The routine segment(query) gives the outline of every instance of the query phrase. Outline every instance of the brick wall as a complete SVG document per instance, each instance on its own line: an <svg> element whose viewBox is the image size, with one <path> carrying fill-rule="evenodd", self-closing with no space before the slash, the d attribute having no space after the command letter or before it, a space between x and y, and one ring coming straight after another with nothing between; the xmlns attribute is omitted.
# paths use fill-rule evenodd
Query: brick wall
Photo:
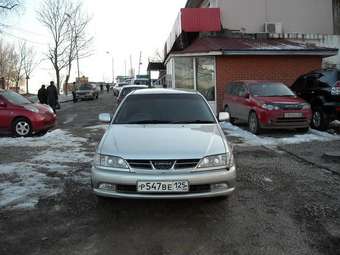
<svg viewBox="0 0 340 255"><path fill-rule="evenodd" d="M219 111L223 110L223 101L224 87L228 82L238 80L263 80L280 81L290 86L299 76L313 70L321 68L322 58L319 56L218 56L216 59L216 71L217 93L217 108Z"/></svg>

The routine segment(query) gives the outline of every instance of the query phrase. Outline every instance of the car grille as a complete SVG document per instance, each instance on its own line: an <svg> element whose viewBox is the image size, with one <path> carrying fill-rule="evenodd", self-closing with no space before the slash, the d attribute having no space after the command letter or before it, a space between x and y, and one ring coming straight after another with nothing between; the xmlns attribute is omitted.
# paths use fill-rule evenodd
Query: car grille
<svg viewBox="0 0 340 255"><path fill-rule="evenodd" d="M282 125L289 126L289 125L293 126L300 125L304 125L308 124L308 122L306 118L278 118L272 123L275 125Z"/></svg>
<svg viewBox="0 0 340 255"><path fill-rule="evenodd" d="M301 104L277 104L278 107L283 110L301 110L303 109L303 105Z"/></svg>
<svg viewBox="0 0 340 255"><path fill-rule="evenodd" d="M189 193L201 193L210 192L211 190L210 186L209 184L205 184L203 185L190 185L189 189ZM137 186L135 185L117 185L116 190L117 192L122 193L137 193ZM167 193L156 193L159 194L169 194ZM170 193L173 194L175 193Z"/></svg>
<svg viewBox="0 0 340 255"><path fill-rule="evenodd" d="M176 170L194 168L196 167L200 160L198 159L186 159L184 160L127 160L128 163L130 167L134 169L153 170L169 170L173 169Z"/></svg>

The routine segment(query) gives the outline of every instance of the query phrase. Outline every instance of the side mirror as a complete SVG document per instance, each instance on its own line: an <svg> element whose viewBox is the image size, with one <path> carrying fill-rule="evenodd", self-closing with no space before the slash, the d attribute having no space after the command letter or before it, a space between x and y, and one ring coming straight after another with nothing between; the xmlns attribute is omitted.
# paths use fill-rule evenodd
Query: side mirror
<svg viewBox="0 0 340 255"><path fill-rule="evenodd" d="M5 102L1 101L0 102L0 108L6 108L7 106L7 104Z"/></svg>
<svg viewBox="0 0 340 255"><path fill-rule="evenodd" d="M228 122L230 119L230 114L227 112L220 112L219 115L219 121L222 122Z"/></svg>
<svg viewBox="0 0 340 255"><path fill-rule="evenodd" d="M110 123L111 121L111 115L108 113L103 113L99 114L99 121L106 123Z"/></svg>

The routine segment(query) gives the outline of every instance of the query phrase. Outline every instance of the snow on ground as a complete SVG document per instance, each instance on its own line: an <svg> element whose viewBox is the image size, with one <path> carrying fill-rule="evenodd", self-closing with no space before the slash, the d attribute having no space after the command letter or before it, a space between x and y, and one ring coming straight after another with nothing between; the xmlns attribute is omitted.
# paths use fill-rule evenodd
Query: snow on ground
<svg viewBox="0 0 340 255"><path fill-rule="evenodd" d="M256 146L277 146L285 144L295 144L307 142L318 141L325 141L340 140L340 135L333 135L326 132L321 132L316 130L310 129L309 133L303 134L297 134L286 137L272 137L264 135L257 136L253 134L248 131L236 126L229 123L221 123L221 127L228 136L239 138L243 142L242 145L249 146L249 145Z"/></svg>
<svg viewBox="0 0 340 255"><path fill-rule="evenodd" d="M102 130L106 131L106 129L107 129L109 125L107 124L102 124L100 125L93 126L87 127L86 128L86 129L93 130L101 129Z"/></svg>
<svg viewBox="0 0 340 255"><path fill-rule="evenodd" d="M27 162L14 162L7 164L0 164L0 208L4 207L21 208L32 208L38 203L39 198L54 195L62 191L62 186L61 177L67 177L83 183L85 178L88 183L89 174L81 172L72 173L72 167L67 166L68 164L87 163L92 162L92 155L83 148L83 144L87 142L87 139L74 136L69 132L61 130L55 130L42 137L22 138L0 138L0 148L13 147L24 148L32 148L32 157L25 160Z"/></svg>

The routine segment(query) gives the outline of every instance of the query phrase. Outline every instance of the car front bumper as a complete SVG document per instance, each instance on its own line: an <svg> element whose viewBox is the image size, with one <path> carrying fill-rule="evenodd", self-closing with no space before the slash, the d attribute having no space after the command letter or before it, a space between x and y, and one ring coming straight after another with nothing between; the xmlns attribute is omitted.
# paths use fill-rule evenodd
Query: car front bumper
<svg viewBox="0 0 340 255"><path fill-rule="evenodd" d="M212 171L183 173L159 174L146 174L111 171L92 167L92 185L94 193L99 196L121 198L160 199L178 199L201 198L227 196L234 192L236 180L236 169L235 166L228 170L224 169L220 169ZM141 193L137 192L137 181L188 181L190 186L189 192L181 193ZM111 184L113 188L111 190L98 188L100 184Z"/></svg>
<svg viewBox="0 0 340 255"><path fill-rule="evenodd" d="M261 128L268 129L289 129L308 128L310 124L312 116L312 114L311 110L286 110L268 111L264 110L259 112L259 117ZM285 117L286 112L287 113L296 113L301 114L301 117L295 117L289 118Z"/></svg>

